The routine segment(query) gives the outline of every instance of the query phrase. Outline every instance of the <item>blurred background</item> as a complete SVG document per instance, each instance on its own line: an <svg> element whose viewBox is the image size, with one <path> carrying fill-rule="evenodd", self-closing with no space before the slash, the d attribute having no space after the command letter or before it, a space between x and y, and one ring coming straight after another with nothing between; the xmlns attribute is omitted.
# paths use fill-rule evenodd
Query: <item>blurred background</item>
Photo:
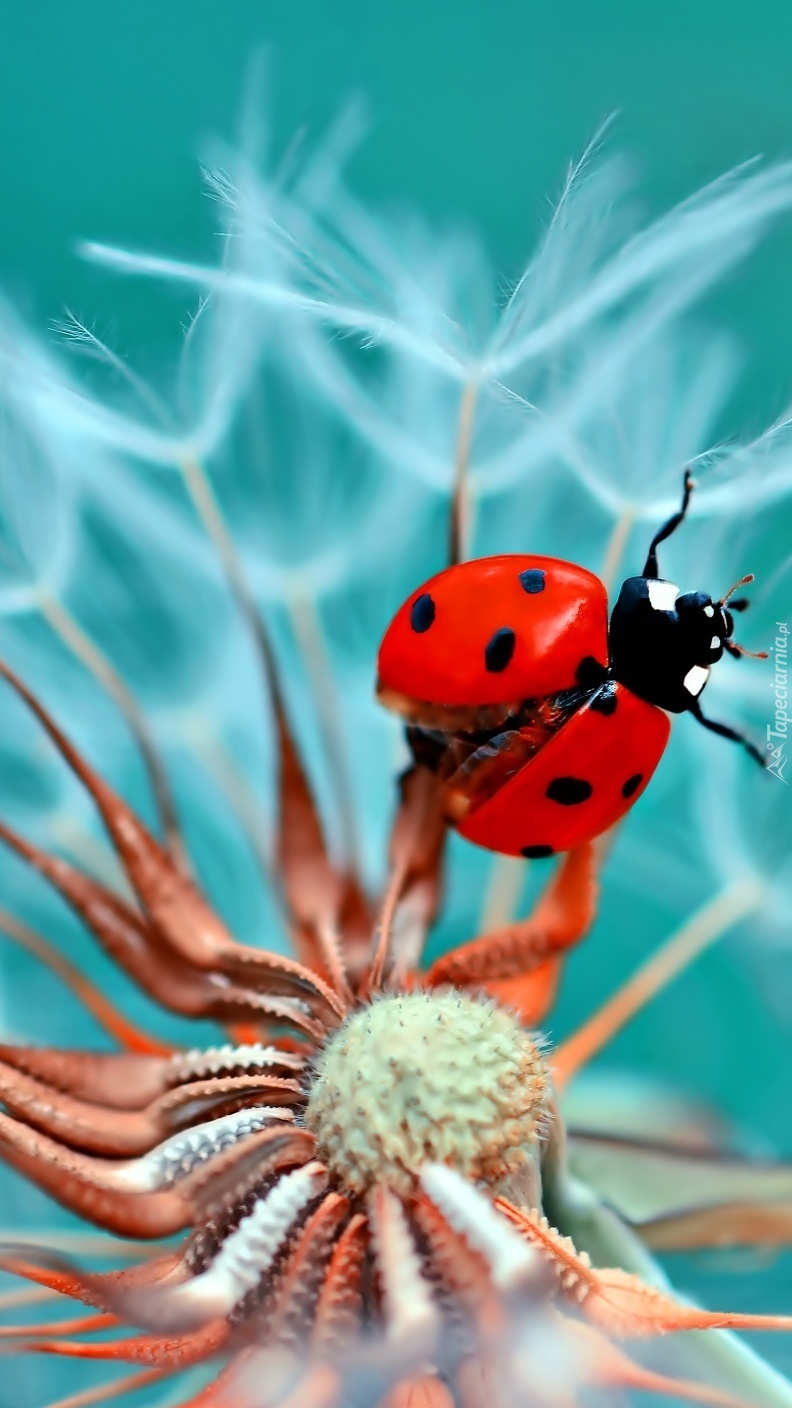
<svg viewBox="0 0 792 1408"><path fill-rule="evenodd" d="M463 230L486 248L500 288L508 288L549 223L566 171L607 116L617 114L604 146L626 155L640 224L755 155L792 157L792 11L787 4L668 0L654 8L619 0L558 5L468 0L257 3L252 0L137 0L130 6L38 0L0 12L0 179L5 207L0 233L0 284L47 357L57 349L52 323L68 308L153 381L168 374L197 291L111 275L78 256L80 238L211 262L227 218L201 185L199 166L214 157L216 136L233 139L252 54L267 48L267 104L273 150L319 140L351 96L363 99L369 132L350 157L347 179L365 206L398 220L414 209L438 232ZM609 1062L713 1109L754 1149L792 1154L788 1109L792 915L792 793L780 782L749 777L750 765L685 721L654 787L619 840L606 880L603 916L593 940L570 964L552 1034L566 1033L651 948L741 868L742 848L752 841L772 900L758 928L743 924L735 941L710 953L620 1039ZM155 715L187 808L187 827L211 892L246 937L260 932L267 900L245 901L251 857L240 860L211 800L187 778L184 691L203 689L201 624L222 636L226 617L194 594L218 586L185 539L181 596L176 571L160 613L157 554L176 550L125 479L117 497L108 468L100 509L81 510L84 553L69 577L68 600ZM709 328L730 366L686 442L665 446L660 497L674 495L680 455L759 435L792 397L792 217L787 212L696 306L696 326ZM763 646L775 620L792 620L788 565L792 526L789 487L766 500L754 538L750 473L720 522L704 520L667 554L679 582L720 592L745 569L764 573L766 589L750 643ZM416 510L417 533L405 536L400 568L378 615L331 593L321 618L338 672L349 669L363 701L353 723L373 760L384 724L367 719L374 642L403 593L441 564L444 522L434 503ZM496 496L480 524L479 550L558 550L600 570L610 539L609 516L548 503L539 515L543 541L527 541L525 500ZM101 765L103 739L119 740L100 703L89 720L82 705L91 683L77 685L39 623L15 615L0 624L0 645L53 691ZM748 1309L776 1306L789 1269L747 1257L681 1261L674 1274L691 1293ZM0 748L2 781L25 823L57 816L49 835L63 842L63 798L50 780L51 756L16 722ZM81 1019L25 954L6 961L7 1010L39 1039L74 1040ZM633 444L658 443L675 419L674 387L693 386L699 363L698 331L672 366L666 344L656 353L663 394L620 406ZM455 887L437 947L468 936L491 880L489 859L454 845ZM385 787L375 799L368 760L355 784L364 830L373 815L368 869L375 871L391 799ZM762 737L770 700L767 677L740 663L741 678L754 681L733 714ZM113 537L113 503L140 514L135 561ZM53 937L66 931L58 906L33 889L23 901ZM170 630L185 652L172 693L155 668ZM117 981L109 966L69 931L84 964L107 987ZM295 625L273 609L272 627L289 663ZM650 530L642 521L625 546L631 561L640 558ZM215 700L228 743L243 726ZM344 634L351 618L365 647L355 654ZM151 504L173 498L152 473ZM121 563L120 582L136 582L131 599L107 574ZM290 688L298 701L306 684L295 662ZM613 1085L596 1097L618 1117ZM227 504L244 525L244 493ZM737 525L747 538L745 552L731 549ZM773 1357L792 1367L792 1354L773 1344ZM369 452L360 479L379 473ZM728 690L722 690L716 713L729 714ZM128 1010L149 1010L124 989ZM261 596L272 604L277 590L265 580ZM606 455L603 441L591 436L592 455ZM25 889L17 867L7 885ZM129 794L144 787L130 772ZM730 1275L746 1263L755 1275Z"/></svg>
<svg viewBox="0 0 792 1408"><path fill-rule="evenodd" d="M74 256L78 236L198 255L208 251L216 223L195 174L208 135L233 132L243 80L254 49L270 46L275 139L284 144L298 132L321 133L350 95L367 101L372 130L353 163L355 185L366 201L416 205L432 220L470 226L483 236L504 278L516 276L559 191L563 174L606 116L619 114L612 142L635 157L646 207L656 212L739 163L759 155L789 155L792 138L792 91L789 84L792 14L782 0L746 4L671 0L649 12L624 0L554 6L498 0L484 7L470 0L377 4L348 0L335 11L319 0L298 3L195 0L138 0L128 7L87 0L66 8L51 0L8 8L0 15L0 173L6 213L0 231L0 256L6 286L45 322L69 307L123 330L124 349L172 336L168 317L157 318L142 286L116 287L111 302L98 275ZM716 304L751 354L750 372L730 408L728 433L765 422L787 400L791 384L792 277L789 234L780 230L763 245L761 256L717 291Z"/></svg>

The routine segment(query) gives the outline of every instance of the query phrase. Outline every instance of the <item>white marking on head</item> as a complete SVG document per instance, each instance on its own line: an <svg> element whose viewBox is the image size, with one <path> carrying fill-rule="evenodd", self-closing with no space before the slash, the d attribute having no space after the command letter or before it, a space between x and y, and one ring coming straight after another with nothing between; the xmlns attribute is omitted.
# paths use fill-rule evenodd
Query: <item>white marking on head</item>
<svg viewBox="0 0 792 1408"><path fill-rule="evenodd" d="M713 650L718 649L721 645L721 638L715 634L711 639L711 649Z"/></svg>
<svg viewBox="0 0 792 1408"><path fill-rule="evenodd" d="M701 692L708 679L710 671L705 667L694 665L688 672L684 678L683 683L684 687L688 693L696 698Z"/></svg>
<svg viewBox="0 0 792 1408"><path fill-rule="evenodd" d="M655 611L672 611L680 589L672 583L665 581L653 579L647 579L647 586L650 604Z"/></svg>
<svg viewBox="0 0 792 1408"><path fill-rule="evenodd" d="M713 617L715 613L714 607L712 605L708 605L703 608L704 615L708 617Z"/></svg>

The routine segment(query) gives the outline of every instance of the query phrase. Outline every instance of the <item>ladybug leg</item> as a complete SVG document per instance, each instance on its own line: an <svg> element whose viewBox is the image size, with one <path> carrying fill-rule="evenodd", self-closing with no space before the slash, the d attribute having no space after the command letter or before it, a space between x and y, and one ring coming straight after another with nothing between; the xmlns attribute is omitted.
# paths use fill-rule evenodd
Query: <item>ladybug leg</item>
<svg viewBox="0 0 792 1408"><path fill-rule="evenodd" d="M518 1009L524 1021L534 1023L541 1021L552 1001L560 972L562 956L590 930L596 916L598 855L593 843L589 842L565 856L530 916L466 943L440 957L429 970L424 983L429 987L451 984L458 986L483 988L502 1001Z"/></svg>
<svg viewBox="0 0 792 1408"><path fill-rule="evenodd" d="M447 819L453 824L457 824L472 810L490 798L517 772L530 760L551 735L551 730L540 725L530 725L522 728L507 730L497 734L465 756L445 782L444 793Z"/></svg>
<svg viewBox="0 0 792 1408"><path fill-rule="evenodd" d="M658 545L669 537L680 525L686 516L694 485L690 472L687 468L684 473L683 486L683 496L680 510L669 518L662 526L651 541L642 575L646 578L658 578L660 574L658 565L657 550Z"/></svg>
<svg viewBox="0 0 792 1408"><path fill-rule="evenodd" d="M699 702L696 700L689 705L689 711L696 719L702 725L708 730L737 743L741 744L763 769L766 764L765 757L752 741L737 730L728 725L707 718L703 715Z"/></svg>

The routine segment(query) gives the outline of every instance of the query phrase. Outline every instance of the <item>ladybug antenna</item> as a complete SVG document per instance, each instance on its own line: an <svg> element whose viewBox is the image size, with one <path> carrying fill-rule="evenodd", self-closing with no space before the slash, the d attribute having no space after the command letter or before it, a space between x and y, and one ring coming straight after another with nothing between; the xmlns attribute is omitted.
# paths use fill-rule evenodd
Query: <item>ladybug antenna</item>
<svg viewBox="0 0 792 1408"><path fill-rule="evenodd" d="M767 651L754 652L746 648L733 640L724 640L723 644L726 650L734 657L745 657L757 659L765 659L769 658Z"/></svg>
<svg viewBox="0 0 792 1408"><path fill-rule="evenodd" d="M724 612L729 626L729 636L732 628L731 613L745 611L750 604L747 598L738 598L732 601L733 593L740 587L754 581L754 574L750 572L734 583L727 593L715 605L722 609L730 602L729 609ZM768 651L753 652L735 641L730 639L724 639L723 644L725 649L735 658L746 657L757 659L768 659Z"/></svg>
<svg viewBox="0 0 792 1408"><path fill-rule="evenodd" d="M722 608L730 599L735 591L740 587L751 583L755 578L753 572L745 575L731 586L725 595L715 605ZM742 598L732 603L731 610L743 611L747 609L748 603L747 599Z"/></svg>
<svg viewBox="0 0 792 1408"><path fill-rule="evenodd" d="M725 613L729 626L729 633L731 633L731 612L744 612L749 606L748 598L739 598L731 601L733 593L741 586L751 583L754 579L754 574L749 573L734 583L729 590L716 604L719 608L723 609L727 602L731 602L729 608ZM735 658L746 657L757 659L768 659L768 651L755 652L750 650L731 639L724 639L723 644L725 649Z"/></svg>

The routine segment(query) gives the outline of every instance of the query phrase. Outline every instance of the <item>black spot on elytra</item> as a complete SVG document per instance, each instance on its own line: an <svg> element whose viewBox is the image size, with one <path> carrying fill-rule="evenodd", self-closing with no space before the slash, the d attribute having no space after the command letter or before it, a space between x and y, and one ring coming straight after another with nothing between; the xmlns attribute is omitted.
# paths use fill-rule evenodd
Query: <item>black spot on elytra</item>
<svg viewBox="0 0 792 1408"><path fill-rule="evenodd" d="M627 779L622 787L622 794L625 799L631 798L640 786L643 780L643 774L637 773Z"/></svg>
<svg viewBox="0 0 792 1408"><path fill-rule="evenodd" d="M545 858L551 856L554 852L552 847L548 845L539 844L535 845L530 845L526 846L521 849L521 855L526 858L530 859Z"/></svg>
<svg viewBox="0 0 792 1408"><path fill-rule="evenodd" d="M508 627L502 627L495 632L487 643L484 653L485 666L488 672L499 673L506 669L513 657L516 641L515 631Z"/></svg>
<svg viewBox="0 0 792 1408"><path fill-rule="evenodd" d="M586 656L581 661L576 670L576 680L579 686L584 689L593 689L604 682L607 677L607 669L592 656Z"/></svg>
<svg viewBox="0 0 792 1408"><path fill-rule="evenodd" d="M547 788L545 794L547 798L565 806L579 804L589 799L593 791L592 785L586 780L570 776L563 776L553 779Z"/></svg>
<svg viewBox="0 0 792 1408"><path fill-rule="evenodd" d="M436 611L435 602L429 593L422 593L413 603L410 613L410 621L412 629L417 633L424 633L431 627L435 619Z"/></svg>
<svg viewBox="0 0 792 1408"><path fill-rule="evenodd" d="M519 574L520 583L525 592L529 594L536 594L542 592L545 587L545 572L540 569L527 569Z"/></svg>
<svg viewBox="0 0 792 1408"><path fill-rule="evenodd" d="M607 681L589 701L589 709L604 715L609 716L615 713L618 703L618 698L616 692L616 686L614 681Z"/></svg>

